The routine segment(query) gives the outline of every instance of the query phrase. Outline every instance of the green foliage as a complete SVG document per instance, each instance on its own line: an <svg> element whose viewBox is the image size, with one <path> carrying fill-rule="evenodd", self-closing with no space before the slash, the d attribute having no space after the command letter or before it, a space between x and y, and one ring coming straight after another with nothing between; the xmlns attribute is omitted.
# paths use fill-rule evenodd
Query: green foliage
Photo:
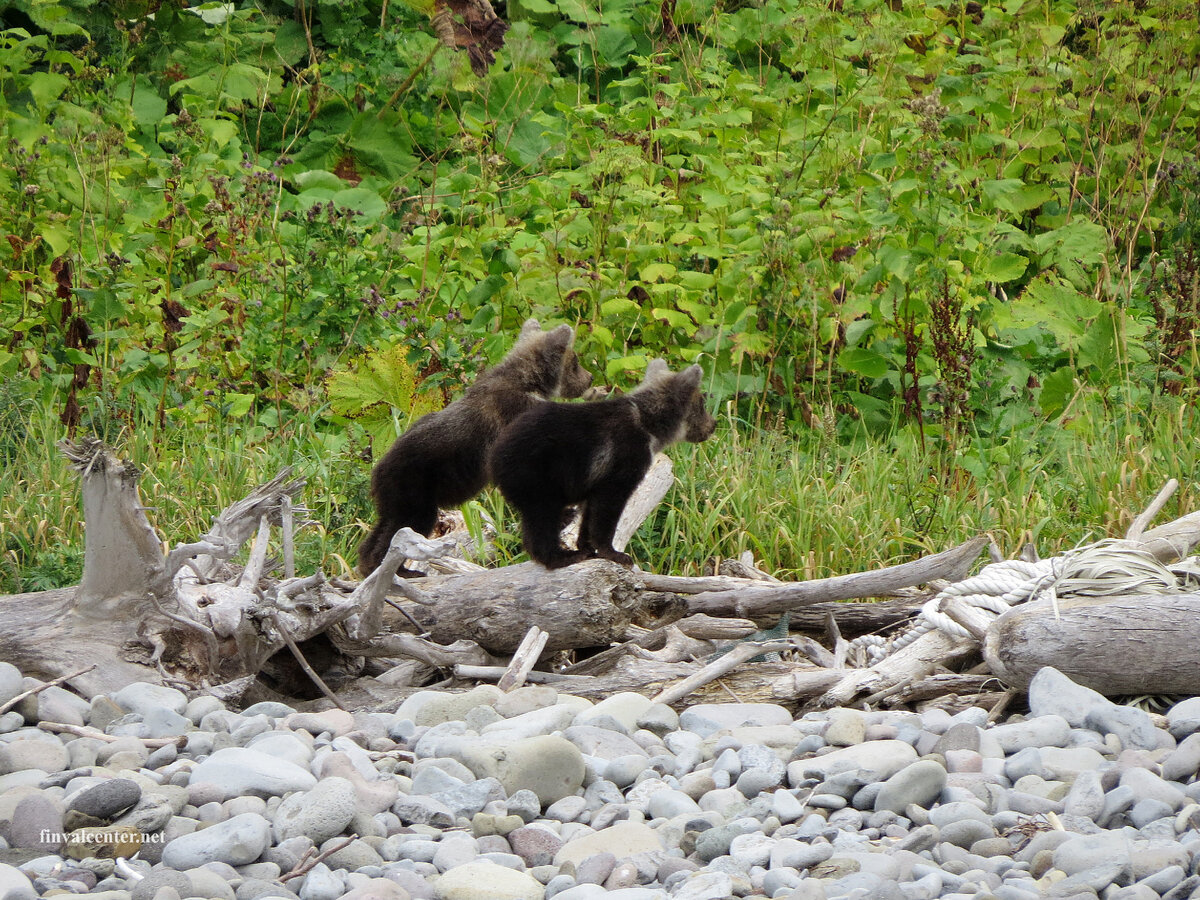
<svg viewBox="0 0 1200 900"><path fill-rule="evenodd" d="M1081 408L1107 421L1170 396L1194 402L1200 366L1200 156L1200 90L1193 75L1200 39L1195 4L1174 0L1149 6L1085 0L1048 4L891 4L878 0L752 2L512 0L504 49L485 77L472 76L463 54L435 53L428 8L313 0L302 23L289 0L187 7L178 0L0 0L0 375L67 425L115 438L148 429L151 443L198 425L252 442L308 433L343 470L336 502L349 518L366 515L365 453L390 439L416 397L452 398L482 365L500 358L527 314L576 323L584 361L605 381L626 383L650 355L705 365L707 390L741 427L781 427L827 448L875 439L932 467L933 484L977 489L1006 447L1043 445L1045 432L1076 426Z"/></svg>
<svg viewBox="0 0 1200 900"><path fill-rule="evenodd" d="M408 361L404 346L394 346L384 351L366 355L351 368L336 371L330 376L327 387L332 413L354 419L366 432L373 446L380 451L389 446L412 421L438 408L440 398L423 391L418 383L418 374Z"/></svg>
<svg viewBox="0 0 1200 900"><path fill-rule="evenodd" d="M108 410L166 418L249 419L268 427L323 400L305 377L370 347L404 343L419 367L451 384L503 350L502 334L531 309L586 324L582 349L598 370L615 379L636 359L668 349L677 362L704 360L713 393L752 418L888 431L901 415L931 433L997 429L1031 398L1052 415L1078 390L1153 392L1195 373L1180 342L1194 314L1163 307L1164 258L1188 260L1196 244L1195 178L1162 176L1193 167L1200 100L1187 62L1198 50L1194 7L1177 0L1149 14L1108 2L902 9L867 1L838 12L799 0L732 8L684 3L667 21L659 3L627 0L596 9L572 0L514 2L506 50L486 78L466 78L457 57L421 67L430 46L426 13L318 1L306 30L286 3L249 7L128 4L114 20L95 3L51 4L9 2L30 26L3 31L4 232L14 271L2 288L3 372L25 364L64 398L79 380L109 396ZM382 313L405 303L423 334L399 334ZM68 258L69 278L52 276L51 262Z"/></svg>

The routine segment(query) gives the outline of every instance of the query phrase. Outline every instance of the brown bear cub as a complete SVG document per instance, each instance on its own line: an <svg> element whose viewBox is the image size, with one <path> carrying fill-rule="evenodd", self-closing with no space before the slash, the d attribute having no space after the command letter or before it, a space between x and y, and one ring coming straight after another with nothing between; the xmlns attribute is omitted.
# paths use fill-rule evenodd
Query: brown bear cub
<svg viewBox="0 0 1200 900"><path fill-rule="evenodd" d="M627 395L599 401L574 404L538 403L509 426L494 445L489 458L491 479L521 515L523 544L530 557L548 568L559 568L596 556L632 566L633 558L612 548L613 535L627 501L649 469L656 451L681 440L699 443L712 435L716 423L705 407L705 398L700 390L701 370L697 364L673 375L662 360L652 360L641 385ZM580 504L582 514L577 551L561 547L559 536L570 506Z"/></svg>
<svg viewBox="0 0 1200 900"><path fill-rule="evenodd" d="M592 375L582 367L572 347L575 334L568 324L543 332L535 319L526 320L516 345L498 365L484 371L460 399L441 410L423 416L398 439L371 472L371 492L380 520L358 549L360 574L365 577L379 566L396 531L405 526L428 537L437 523L438 509L460 505L481 491L486 482L485 468L488 451L504 427L534 405L552 397L579 398L591 383Z"/></svg>

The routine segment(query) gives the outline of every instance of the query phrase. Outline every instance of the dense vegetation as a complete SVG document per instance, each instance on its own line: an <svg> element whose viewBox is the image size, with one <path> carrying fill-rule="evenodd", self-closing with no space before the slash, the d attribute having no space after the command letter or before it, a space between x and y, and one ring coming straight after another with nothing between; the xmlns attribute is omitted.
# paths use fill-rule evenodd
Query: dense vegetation
<svg viewBox="0 0 1200 900"><path fill-rule="evenodd" d="M1031 535L1046 549L1119 526L1171 474L1186 482L1177 505L1196 507L1195 381L1200 371L1200 13L1194 2L991 2L636 0L512 0L496 9L511 25L493 66L475 75L465 53L436 52L437 4L269 0L184 7L176 0L0 0L0 487L1 587L33 589L76 577L80 543L73 482L51 444L71 428L99 433L148 466L147 496L166 535L196 534L220 505L288 461L311 478L312 563L350 559L368 511L368 462L414 414L441 404L506 349L525 315L578 325L580 351L602 380L628 387L650 356L702 364L725 425L714 442L677 454L684 483L634 550L664 571L750 548L773 568L814 575L908 557L991 527L1007 552ZM503 512L492 495L468 511Z"/></svg>

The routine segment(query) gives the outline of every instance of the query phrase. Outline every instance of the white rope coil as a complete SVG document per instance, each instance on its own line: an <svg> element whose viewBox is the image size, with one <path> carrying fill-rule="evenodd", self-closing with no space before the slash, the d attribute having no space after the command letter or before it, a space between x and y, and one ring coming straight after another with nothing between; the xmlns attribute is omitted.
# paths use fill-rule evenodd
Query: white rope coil
<svg viewBox="0 0 1200 900"><path fill-rule="evenodd" d="M973 638L972 629L977 633L1012 606L1036 600L1048 600L1056 611L1059 596L1116 596L1143 593L1171 593L1200 590L1194 559L1177 565L1174 572L1137 545L1118 540L1104 540L1049 559L1035 562L1009 560L988 565L976 575L948 586L923 606L913 625L881 647L877 636L863 636L851 642L852 648L860 648L873 662L899 650L935 628L957 638Z"/></svg>

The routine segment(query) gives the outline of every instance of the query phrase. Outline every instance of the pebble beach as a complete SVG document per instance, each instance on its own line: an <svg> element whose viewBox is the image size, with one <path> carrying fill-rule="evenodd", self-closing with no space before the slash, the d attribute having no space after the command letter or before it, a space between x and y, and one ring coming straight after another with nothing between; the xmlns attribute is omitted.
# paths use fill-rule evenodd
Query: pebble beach
<svg viewBox="0 0 1200 900"><path fill-rule="evenodd" d="M1044 897L1149 900L1200 897L1200 698L1183 700L1159 715L1115 703L1048 667L1029 686L1028 713L990 724L986 710L904 712L832 709L796 716L783 706L732 702L673 709L628 692L595 703L541 686L417 692L389 712L301 711L273 701L234 711L211 696L191 699L171 688L139 683L89 701L56 686L27 698L0 717L0 900L83 894L104 900L254 900L271 897L319 900L719 900L723 898L1033 900ZM36 684L7 663L0 663L0 705ZM44 722L100 731L106 739L38 727Z"/></svg>

